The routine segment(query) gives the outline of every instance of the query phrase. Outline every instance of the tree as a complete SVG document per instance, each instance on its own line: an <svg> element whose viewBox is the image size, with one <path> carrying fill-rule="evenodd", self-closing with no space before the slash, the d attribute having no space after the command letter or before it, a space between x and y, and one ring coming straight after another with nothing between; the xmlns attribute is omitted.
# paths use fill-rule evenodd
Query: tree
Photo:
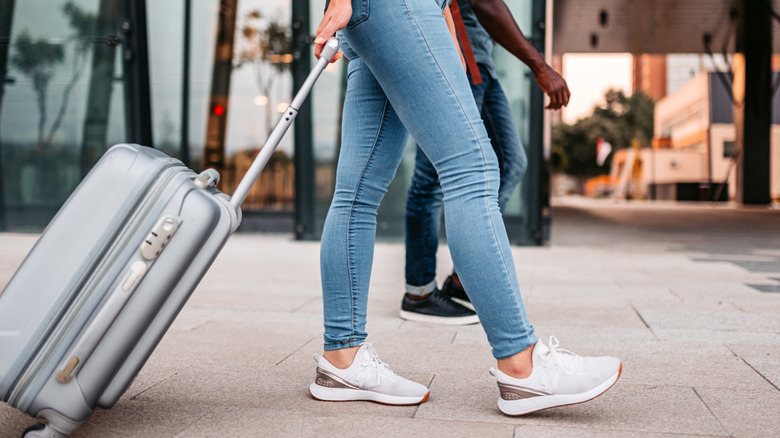
<svg viewBox="0 0 780 438"><path fill-rule="evenodd" d="M273 84L279 75L289 70L293 57L291 53L292 40L290 27L275 20L269 20L264 18L258 9L247 13L239 30L240 34L235 68L240 68L248 64L254 66L258 89L266 100L264 104L266 108L266 126L270 133L272 126L272 110L271 91Z"/></svg>
<svg viewBox="0 0 780 438"><path fill-rule="evenodd" d="M596 144L601 137L613 146L613 151L630 147L632 140L637 139L642 147L650 147L653 134L653 117L654 101L641 92L635 93L629 97L619 90L610 90L605 93L605 105L594 109L591 115L578 121L574 124L557 124L552 131L552 147L554 171L566 173L583 181L588 178L609 173L610 157L601 168L596 164Z"/></svg>
<svg viewBox="0 0 780 438"><path fill-rule="evenodd" d="M48 86L53 74L53 68L64 60L64 48L60 45L50 43L42 39L33 39L27 30L23 30L14 45L15 51L11 58L11 64L23 74L31 79L36 98L39 113L38 134L38 147L44 146L45 132L47 120L47 109L46 105Z"/></svg>
<svg viewBox="0 0 780 438"><path fill-rule="evenodd" d="M94 32L95 16L86 13L72 2L68 2L62 8L74 33L68 41L75 41L72 74L71 78L65 87L59 109L47 133L46 129L48 112L47 107L47 99L48 87L54 72L55 67L63 62L65 57L64 44L52 43L44 39L34 39L26 29L22 31L14 45L15 51L11 58L11 64L23 74L31 79L37 102L39 114L38 133L38 148L45 150L51 144L66 111L72 89L80 78L91 44L89 37Z"/></svg>

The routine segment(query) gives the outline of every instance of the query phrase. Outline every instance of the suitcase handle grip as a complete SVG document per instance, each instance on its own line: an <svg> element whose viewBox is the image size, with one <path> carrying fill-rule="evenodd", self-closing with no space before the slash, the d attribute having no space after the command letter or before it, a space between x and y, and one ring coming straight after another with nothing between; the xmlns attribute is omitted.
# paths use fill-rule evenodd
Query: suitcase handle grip
<svg viewBox="0 0 780 438"><path fill-rule="evenodd" d="M263 146L244 177L243 177L231 198L230 203L232 207L239 209L249 192L252 186L259 177L263 169L270 159L274 151L289 128L316 81L338 50L340 45L338 39L333 37L326 43L316 64L295 96L293 100Z"/></svg>

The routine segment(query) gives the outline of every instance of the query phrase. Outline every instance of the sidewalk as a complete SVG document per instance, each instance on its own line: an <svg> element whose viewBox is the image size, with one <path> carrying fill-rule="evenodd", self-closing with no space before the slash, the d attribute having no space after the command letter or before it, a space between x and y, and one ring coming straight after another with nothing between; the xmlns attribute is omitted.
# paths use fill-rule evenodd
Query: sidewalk
<svg viewBox="0 0 780 438"><path fill-rule="evenodd" d="M487 371L494 363L481 326L449 327L406 322L397 317L403 289L403 244L377 244L369 305L369 340L396 373L431 386L431 398L421 406L393 407L364 402L330 403L314 401L307 393L316 369L312 354L321 350L322 322L319 273L319 242L294 242L289 236L248 234L234 236L127 393L112 410L97 410L75 437L223 437L304 436L568 437L581 436L777 436L780 422L780 210L675 204L650 204L564 199L553 210L552 244L547 247L513 247L515 261L528 312L540 338L556 335L564 348L586 355L614 355L623 359L623 375L614 388L592 402L511 419L496 410L497 388ZM0 286L4 285L36 239L35 235L0 234ZM18 437L34 420L6 405L0 405L0 437ZM452 269L445 246L440 251L439 282Z"/></svg>

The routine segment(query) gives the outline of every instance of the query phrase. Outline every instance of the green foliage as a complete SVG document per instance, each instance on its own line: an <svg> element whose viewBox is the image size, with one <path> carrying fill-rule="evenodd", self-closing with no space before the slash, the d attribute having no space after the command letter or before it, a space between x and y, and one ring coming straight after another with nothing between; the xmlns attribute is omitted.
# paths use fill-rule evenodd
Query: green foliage
<svg viewBox="0 0 780 438"><path fill-rule="evenodd" d="M97 23L96 15L85 12L84 9L72 2L68 2L63 7L63 11L69 21L70 28L74 31L74 38L78 44L77 51L84 51L88 49L92 43L88 37L95 35L95 31Z"/></svg>
<svg viewBox="0 0 780 438"><path fill-rule="evenodd" d="M72 2L68 2L63 7L63 13L67 18L73 34L67 42L75 42L72 73L71 78L65 86L59 109L46 135L47 115L47 96L49 84L58 65L65 61L65 44L32 37L27 29L22 30L14 44L14 52L10 60L11 64L23 74L31 79L36 98L39 113L38 134L38 147L50 145L61 123L67 107L71 91L79 79L88 53L91 48L90 36L94 33L96 18L94 14L89 14Z"/></svg>
<svg viewBox="0 0 780 438"><path fill-rule="evenodd" d="M43 39L34 39L25 28L20 34L14 45L15 51L10 60L12 65L22 73L30 78L35 92L37 105L39 113L38 132L38 145L42 146L45 142L45 130L47 114L46 101L49 83L54 73L54 68L65 60L63 45L51 43Z"/></svg>
<svg viewBox="0 0 780 438"><path fill-rule="evenodd" d="M240 27L240 37L236 57L236 67L239 68L246 64L267 64L279 74L289 69L291 60L283 57L290 54L292 50L292 36L289 24L264 18L258 9L247 13Z"/></svg>
<svg viewBox="0 0 780 438"><path fill-rule="evenodd" d="M266 19L259 10L252 10L245 15L239 28L234 63L236 69L245 66L252 66L255 74L257 86L261 94L268 99L264 105L266 114L266 126L270 134L272 128L272 116L274 112L274 106L271 101L274 83L284 72L289 70L293 60L292 49L292 34L289 24L271 19Z"/></svg>
<svg viewBox="0 0 780 438"><path fill-rule="evenodd" d="M602 138L611 144L614 152L620 149L630 147L632 140L636 139L642 147L650 147L653 134L653 116L654 102L647 96L640 92L629 96L618 90L610 90L605 93L605 105L595 109L591 115L578 121L572 125L560 123L552 128L552 151L554 155L554 170L584 179L609 173L611 156L601 168L596 164L597 139Z"/></svg>
<svg viewBox="0 0 780 438"><path fill-rule="evenodd" d="M563 147L559 144L553 144L551 148L551 164L553 172L558 173L563 173L568 165L568 157Z"/></svg>
<svg viewBox="0 0 780 438"><path fill-rule="evenodd" d="M50 43L44 39L34 39L27 30L22 30L14 44L15 51L11 58L12 65L26 75L34 78L39 77L44 78L46 82L51 78L53 66L64 61L64 50L62 45Z"/></svg>

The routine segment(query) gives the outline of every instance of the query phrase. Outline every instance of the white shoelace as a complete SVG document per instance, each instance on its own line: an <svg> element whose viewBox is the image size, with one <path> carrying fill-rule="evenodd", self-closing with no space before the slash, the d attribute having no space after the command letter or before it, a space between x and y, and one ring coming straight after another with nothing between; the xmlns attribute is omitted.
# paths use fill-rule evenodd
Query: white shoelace
<svg viewBox="0 0 780 438"><path fill-rule="evenodd" d="M541 356L550 362L551 365L560 367L564 373L575 374L584 374L583 366L584 362L582 357L568 350L560 348L558 339L554 336L550 336L548 345L549 350Z"/></svg>
<svg viewBox="0 0 780 438"><path fill-rule="evenodd" d="M387 364L380 360L378 355L370 343L365 343L366 351L369 355L370 359L361 364L362 367L369 367L373 368L373 371L376 376L376 385L381 384L381 378L386 377L395 383L396 379L396 374L391 370Z"/></svg>

